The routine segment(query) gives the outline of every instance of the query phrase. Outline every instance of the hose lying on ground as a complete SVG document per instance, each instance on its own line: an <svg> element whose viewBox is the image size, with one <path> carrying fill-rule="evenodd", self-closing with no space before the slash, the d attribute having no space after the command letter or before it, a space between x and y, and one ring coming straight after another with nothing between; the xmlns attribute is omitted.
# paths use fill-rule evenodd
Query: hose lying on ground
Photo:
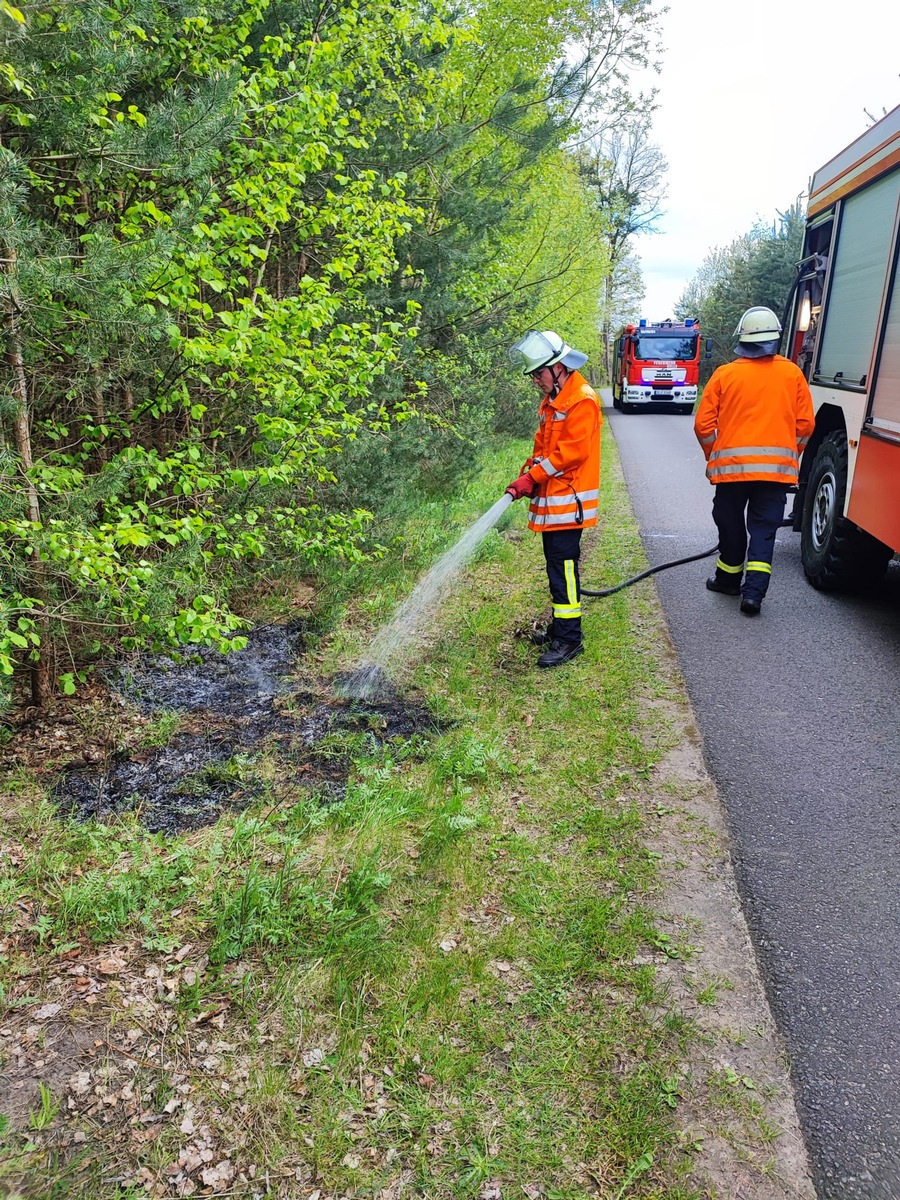
<svg viewBox="0 0 900 1200"><path fill-rule="evenodd" d="M710 556L718 552L718 545L701 553L660 564L642 572L612 587L600 590L589 589L582 586L580 590L582 595L597 598L607 597L633 584L658 572L669 568L699 560Z"/></svg>
<svg viewBox="0 0 900 1200"><path fill-rule="evenodd" d="M715 546L708 550L694 555L663 563L642 572L612 587L600 590L595 590L584 587L580 589L582 595L597 598L607 597L652 575L663 570L703 559L717 553L719 546ZM779 527L793 527L793 517L782 520Z"/></svg>

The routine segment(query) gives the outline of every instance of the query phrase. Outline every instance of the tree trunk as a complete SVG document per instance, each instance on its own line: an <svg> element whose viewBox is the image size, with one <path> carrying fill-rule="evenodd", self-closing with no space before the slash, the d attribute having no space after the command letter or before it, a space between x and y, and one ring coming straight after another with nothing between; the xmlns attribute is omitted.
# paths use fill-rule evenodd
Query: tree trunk
<svg viewBox="0 0 900 1200"><path fill-rule="evenodd" d="M612 330L611 325L614 284L614 267L611 263L609 273L604 282L604 293L603 316L601 331L603 360L603 369L607 386L611 386L613 377L611 340Z"/></svg>
<svg viewBox="0 0 900 1200"><path fill-rule="evenodd" d="M134 419L134 394L132 380L129 378L125 380L123 387L123 403L125 416L130 428Z"/></svg>
<svg viewBox="0 0 900 1200"><path fill-rule="evenodd" d="M8 318L6 360L12 376L12 392L17 404L14 425L15 446L23 469L28 520L36 525L41 521L40 503L37 490L29 474L33 464L30 430L28 391L20 333L20 312L15 284L16 264L16 251L3 247L3 269L7 279L6 309ZM44 606L40 604L35 613L35 620L41 635L41 646L34 651L30 667L32 703L40 708L50 699L51 689L46 656L49 650L49 623ZM42 602L46 600L46 579L44 566L36 546L31 553L33 583L31 589L35 599Z"/></svg>
<svg viewBox="0 0 900 1200"><path fill-rule="evenodd" d="M105 435L100 427L104 426L106 422L106 410L100 370L94 365L91 369L92 381L92 401L94 422L98 429L98 437L97 456L100 466L105 465L108 460L107 448L105 442Z"/></svg>

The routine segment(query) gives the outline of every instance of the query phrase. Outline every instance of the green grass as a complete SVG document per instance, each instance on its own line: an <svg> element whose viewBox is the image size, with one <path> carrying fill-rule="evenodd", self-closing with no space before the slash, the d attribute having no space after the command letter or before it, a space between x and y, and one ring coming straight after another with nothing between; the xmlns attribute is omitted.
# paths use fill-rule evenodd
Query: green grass
<svg viewBox="0 0 900 1200"><path fill-rule="evenodd" d="M182 719L182 714L173 710L162 710L148 720L141 741L141 745L148 748L165 746L177 731Z"/></svg>
<svg viewBox="0 0 900 1200"><path fill-rule="evenodd" d="M343 799L325 805L270 759L256 763L262 792L248 811L181 839L150 836L132 820L104 828L61 822L28 780L5 802L16 863L0 881L0 920L14 950L0 964L0 979L11 999L52 981L62 954L118 945L132 956L136 978L150 965L175 986L148 998L133 1046L141 1105L161 1108L186 1094L245 1177L228 1194L250 1196L265 1171L306 1193L365 1196L402 1185L429 1197L477 1198L492 1181L509 1196L535 1184L557 1200L596 1196L680 1200L702 1195L686 1181L690 1156L679 1136L680 1069L693 1035L657 980L653 957L669 944L651 909L658 864L645 847L640 795L667 736L645 702L667 694L654 649L641 632L653 609L646 594L626 593L586 605L586 655L558 672L537 672L534 649L512 636L548 606L539 539L525 530L521 504L492 532L446 602L426 647L412 653L401 683L416 688L452 727L405 750L335 733L320 752L353 759L355 773ZM425 503L385 559L346 570L325 586L317 671L347 669L425 567L499 495L527 450L511 444L452 503ZM38 1194L95 1195L113 1160L123 1190L144 1171L161 1180L185 1142L178 1108L152 1140L139 1140L125 1121L109 1136L83 1105L57 1110L42 1095L27 1167ZM645 565L611 446L607 446L600 534L585 539L584 580L603 587ZM95 1150L83 1166L64 1136L73 1128L89 1129ZM127 1032L130 1019L111 987L98 1012ZM210 1013L221 1014L221 1034L208 1034ZM187 944L196 948L182 963L173 952Z"/></svg>

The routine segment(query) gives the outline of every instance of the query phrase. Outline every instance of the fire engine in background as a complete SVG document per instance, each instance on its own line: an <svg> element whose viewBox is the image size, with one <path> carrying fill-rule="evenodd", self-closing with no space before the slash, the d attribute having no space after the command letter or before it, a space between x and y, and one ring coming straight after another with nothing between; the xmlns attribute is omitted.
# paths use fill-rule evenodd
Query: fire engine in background
<svg viewBox="0 0 900 1200"><path fill-rule="evenodd" d="M612 389L614 407L624 412L632 412L639 406L666 404L686 415L692 413L697 398L699 377L700 332L698 323L690 318L682 322L666 321L651 325L642 318L638 326L627 325L616 340L614 348Z"/></svg>
<svg viewBox="0 0 900 1200"><path fill-rule="evenodd" d="M787 308L785 324L786 354L799 364L809 380L816 413L816 427L802 460L793 527L801 532L801 553L805 572L812 585L828 590L860 586L881 576L894 552L900 551L900 279L898 275L898 209L900 205L900 110L898 106L813 175L803 254Z"/></svg>

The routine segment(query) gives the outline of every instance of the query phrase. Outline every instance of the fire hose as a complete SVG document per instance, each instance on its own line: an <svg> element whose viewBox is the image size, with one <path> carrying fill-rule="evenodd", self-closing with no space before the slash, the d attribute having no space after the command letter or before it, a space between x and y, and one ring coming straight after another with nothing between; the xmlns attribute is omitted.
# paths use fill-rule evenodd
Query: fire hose
<svg viewBox="0 0 900 1200"><path fill-rule="evenodd" d="M611 587L604 589L590 589L582 586L580 590L582 595L594 598L604 598L614 594L658 572L671 568L707 558L718 552L718 545L703 552L663 563L650 568ZM787 518L780 523L782 527L793 527L793 518Z"/></svg>
<svg viewBox="0 0 900 1200"><path fill-rule="evenodd" d="M641 572L613 586L603 589L591 589L581 586L580 591L581 595L593 598L605 598L661 571L707 558L718 552L718 544L703 552L662 563ZM530 495L525 486L530 478L524 473L505 491L507 505L522 496ZM794 522L792 516L779 522L781 527L793 527ZM581 501L576 497L578 523L582 520Z"/></svg>
<svg viewBox="0 0 900 1200"><path fill-rule="evenodd" d="M663 563L648 569L609 588L597 590L587 588L582 586L580 590L582 595L595 598L604 598L616 593L660 571L706 558L718 552L718 545L708 550L700 553Z"/></svg>

